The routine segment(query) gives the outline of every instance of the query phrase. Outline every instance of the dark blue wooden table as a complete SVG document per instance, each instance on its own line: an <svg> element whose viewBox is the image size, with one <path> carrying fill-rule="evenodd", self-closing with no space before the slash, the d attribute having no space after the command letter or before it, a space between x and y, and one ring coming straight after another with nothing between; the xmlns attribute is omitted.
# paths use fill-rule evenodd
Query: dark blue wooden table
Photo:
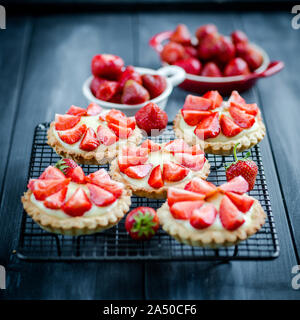
<svg viewBox="0 0 300 320"><path fill-rule="evenodd" d="M0 226L0 264L5 265L7 272L7 290L1 290L1 298L12 299L131 299L136 298L161 299L300 299L300 292L291 288L292 267L299 264L300 236L300 171L299 167L300 69L299 55L300 49L300 31L291 28L292 13L287 12L206 12L202 11L184 12L151 12L129 11L121 13L96 12L88 13L30 15L26 13L16 16L7 14L7 30L0 30L0 105L1 109L0 124L0 144L1 148L0 175L1 197ZM262 110L268 133L260 145L281 250L279 258L269 261L250 261L223 263L214 262L112 263L45 263L19 261L14 252L18 243L22 213L20 198L25 189L34 128L39 123L52 120L55 112L63 112L72 104L86 106L87 102L81 92L81 85L90 73L90 60L94 54L104 52L112 53L122 56L127 64L156 68L160 66L157 55L148 47L148 40L154 34L163 30L173 29L180 22L186 23L192 30L203 23L215 23L222 33L228 34L235 28L245 30L251 39L263 47L273 59L283 60L287 66L280 74L268 79L261 80L256 87L244 94L248 101L257 102ZM176 87L166 109L171 121L183 103L186 93Z"/></svg>

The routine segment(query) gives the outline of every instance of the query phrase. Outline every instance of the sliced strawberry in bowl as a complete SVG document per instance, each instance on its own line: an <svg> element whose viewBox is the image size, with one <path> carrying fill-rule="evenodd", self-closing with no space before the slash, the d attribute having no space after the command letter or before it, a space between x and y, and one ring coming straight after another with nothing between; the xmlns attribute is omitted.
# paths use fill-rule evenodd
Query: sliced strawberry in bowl
<svg viewBox="0 0 300 320"><path fill-rule="evenodd" d="M214 222L216 218L217 214L217 210L213 204L207 203L205 204L199 208L194 209L190 217L190 223L194 228L199 229L204 229L212 225Z"/></svg>
<svg viewBox="0 0 300 320"><path fill-rule="evenodd" d="M246 129L250 128L254 125L255 121L255 117L252 115L246 113L240 109L236 107L231 105L229 108L229 112L233 120L236 124L242 128Z"/></svg>
<svg viewBox="0 0 300 320"><path fill-rule="evenodd" d="M67 130L63 132L58 132L58 134L61 140L66 143L69 144L73 144L79 141L84 133L86 132L87 128L85 124L83 124L79 127L77 127L73 129Z"/></svg>
<svg viewBox="0 0 300 320"><path fill-rule="evenodd" d="M152 168L153 165L151 164L142 164L144 165L131 166L125 169L124 174L125 174L129 177L135 179L141 179L147 176Z"/></svg>
<svg viewBox="0 0 300 320"><path fill-rule="evenodd" d="M171 161L169 162L165 162L163 165L163 180L167 182L175 182L179 181L183 179L189 174L190 170L182 166Z"/></svg>
<svg viewBox="0 0 300 320"><path fill-rule="evenodd" d="M168 205L171 207L174 203L178 202L187 201L199 201L204 199L206 197L205 196L200 194L182 189L177 188L173 187L169 187L171 188L168 188L167 196L168 200Z"/></svg>
<svg viewBox="0 0 300 320"><path fill-rule="evenodd" d="M146 149L150 152L155 152L161 150L161 146L160 145L156 143L151 140L148 139L146 140L141 144L141 148L145 148Z"/></svg>
<svg viewBox="0 0 300 320"><path fill-rule="evenodd" d="M112 130L111 130L105 126L99 125L97 129L97 136L100 142L106 146L109 146L117 142L119 139Z"/></svg>
<svg viewBox="0 0 300 320"><path fill-rule="evenodd" d="M40 180L36 180L32 182L29 182L29 186L33 193L36 199L39 200L43 201L44 200L49 196L59 191L68 185L70 181L70 179L69 179L63 178L65 179L56 179Z"/></svg>
<svg viewBox="0 0 300 320"><path fill-rule="evenodd" d="M224 228L231 231L235 230L241 226L245 221L243 215L228 197L225 195L222 199L220 205L219 211L220 219Z"/></svg>
<svg viewBox="0 0 300 320"><path fill-rule="evenodd" d="M183 110L185 109L181 109L181 112L184 120L188 125L193 126L197 125L200 121L211 114L211 112L209 111L190 110L189 109Z"/></svg>
<svg viewBox="0 0 300 320"><path fill-rule="evenodd" d="M220 123L222 132L225 136L230 137L236 136L238 134L243 130L241 127L236 124L235 123L232 119L227 116L223 114L222 114L220 118Z"/></svg>
<svg viewBox="0 0 300 320"><path fill-rule="evenodd" d="M92 208L92 204L88 197L83 188L78 188L74 193L62 207L62 210L67 214L73 217L80 216L81 216Z"/></svg>
<svg viewBox="0 0 300 320"><path fill-rule="evenodd" d="M55 119L55 129L61 131L67 130L72 128L76 126L80 121L81 117L80 116L67 114L63 115L56 114Z"/></svg>
<svg viewBox="0 0 300 320"><path fill-rule="evenodd" d="M187 201L177 202L173 204L170 208L170 211L172 215L175 219L187 220L190 219L191 216L194 210L200 208L204 203L203 199L199 201Z"/></svg>
<svg viewBox="0 0 300 320"><path fill-rule="evenodd" d="M96 149L100 144L100 143L94 130L90 127L89 127L85 133L79 147L80 147L80 149L87 151L92 151Z"/></svg>
<svg viewBox="0 0 300 320"><path fill-rule="evenodd" d="M183 45L189 45L191 42L191 36L189 31L186 25L184 24L178 24L174 32L172 34L170 38L170 42L171 41L182 44Z"/></svg>
<svg viewBox="0 0 300 320"><path fill-rule="evenodd" d="M83 108L76 106L72 105L67 112L67 114L71 115L80 116L85 116L87 114L87 110Z"/></svg>
<svg viewBox="0 0 300 320"><path fill-rule="evenodd" d="M148 180L148 184L153 188L158 189L164 186L164 182L163 182L161 166L159 165L157 165L152 171L150 175Z"/></svg>
<svg viewBox="0 0 300 320"><path fill-rule="evenodd" d="M195 134L199 139L204 140L209 138L213 138L219 135L219 134L221 130L219 120L219 113L217 112L213 112L212 114L206 117L200 121L194 131Z"/></svg>
<svg viewBox="0 0 300 320"><path fill-rule="evenodd" d="M60 192L55 193L45 199L44 204L47 208L52 209L56 209L56 210L61 208L65 200L68 188L66 187L65 187L59 191Z"/></svg>
<svg viewBox="0 0 300 320"><path fill-rule="evenodd" d="M248 191L249 185L247 181L241 176L238 176L229 181L230 182L225 183L218 187L220 191L225 192L234 192L240 194L246 193Z"/></svg>
<svg viewBox="0 0 300 320"><path fill-rule="evenodd" d="M256 116L258 113L259 109L256 103L250 104L243 104L235 102L230 102L230 106L232 106L236 107L241 110L246 112L248 114L252 114L250 115Z"/></svg>
<svg viewBox="0 0 300 320"><path fill-rule="evenodd" d="M196 155L189 154L185 153L176 153L175 156L176 161L177 161L184 166L194 171L200 171L203 167L204 164L206 160L204 154Z"/></svg>
<svg viewBox="0 0 300 320"><path fill-rule="evenodd" d="M92 102L92 103L89 104L87 108L86 112L88 116L94 116L99 114L104 110L97 104Z"/></svg>
<svg viewBox="0 0 300 320"><path fill-rule="evenodd" d="M190 95L187 95L183 108L183 110L191 110L206 111L210 109L212 105L212 104L211 100L202 97Z"/></svg>
<svg viewBox="0 0 300 320"><path fill-rule="evenodd" d="M65 179L65 175L58 169L52 166L48 166L44 171L39 178L40 179Z"/></svg>
<svg viewBox="0 0 300 320"><path fill-rule="evenodd" d="M96 185L87 183L87 186L90 193L90 196L91 202L97 206L102 207L107 206L111 204L116 200L115 196L111 193Z"/></svg>
<svg viewBox="0 0 300 320"><path fill-rule="evenodd" d="M214 109L220 107L223 101L223 99L219 92L215 90L216 91L209 91L204 94L203 97L210 100L212 104L211 107L211 109Z"/></svg>
<svg viewBox="0 0 300 320"><path fill-rule="evenodd" d="M213 184L207 181L197 177L195 177L186 185L184 189L190 191L205 195L205 197L209 197L218 192L218 188Z"/></svg>
<svg viewBox="0 0 300 320"><path fill-rule="evenodd" d="M248 196L249 195L241 195L231 192L225 192L226 195L233 203L238 209L240 211L244 213L248 212L252 206L254 202L254 200L253 198Z"/></svg>

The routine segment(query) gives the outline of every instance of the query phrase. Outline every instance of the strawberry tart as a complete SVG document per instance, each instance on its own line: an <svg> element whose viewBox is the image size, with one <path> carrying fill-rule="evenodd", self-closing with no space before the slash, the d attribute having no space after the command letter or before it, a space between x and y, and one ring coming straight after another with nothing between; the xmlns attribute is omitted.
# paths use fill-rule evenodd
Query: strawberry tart
<svg viewBox="0 0 300 320"><path fill-rule="evenodd" d="M118 223L129 209L131 192L122 183L112 180L105 169L101 169L86 176L81 167L76 164L72 159L62 159L55 166L48 166L38 179L30 179L27 192L25 192L22 198L22 202L25 210L30 217L38 224L47 231L55 233L73 236L96 233L112 227Z"/></svg>
<svg viewBox="0 0 300 320"><path fill-rule="evenodd" d="M211 183L198 178L194 178L181 189L172 187L168 189L168 195L167 200L157 212L161 224L164 230L177 240L185 244L196 246L201 246L215 248L222 246L230 246L235 245L259 231L262 226L265 222L266 215L258 200L245 194L248 189L248 183L243 177L239 176L230 181L221 185L218 187Z"/></svg>
<svg viewBox="0 0 300 320"><path fill-rule="evenodd" d="M238 152L251 148L262 140L265 135L266 130L262 120L261 113L258 107L255 103L249 104L241 97L237 91L233 91L228 101L224 101L221 95L216 91L209 91L201 97L190 95L187 96L183 107L177 115L174 121L174 130L177 137L182 138L190 145L201 144L205 152L213 154L226 155L232 154L236 144L239 143Z"/></svg>
<svg viewBox="0 0 300 320"><path fill-rule="evenodd" d="M113 109L107 110L103 109L95 103L91 103L86 109L74 106L71 106L65 115L57 114L54 122L52 122L48 131L48 144L55 149L58 154L64 157L71 158L79 163L86 164L103 164L108 163L117 155L119 147L128 143L138 144L142 137L140 129L136 127L135 118L127 117L121 111Z"/></svg>
<svg viewBox="0 0 300 320"><path fill-rule="evenodd" d="M183 186L186 182L195 177L206 179L210 171L210 166L208 161L206 160L205 155L198 145L191 147L182 139L177 139L166 143L159 144L147 139L138 147L124 147L117 158L112 161L110 169L111 176L116 180L120 181L130 188L134 194L143 197L162 199L166 197L169 186Z"/></svg>

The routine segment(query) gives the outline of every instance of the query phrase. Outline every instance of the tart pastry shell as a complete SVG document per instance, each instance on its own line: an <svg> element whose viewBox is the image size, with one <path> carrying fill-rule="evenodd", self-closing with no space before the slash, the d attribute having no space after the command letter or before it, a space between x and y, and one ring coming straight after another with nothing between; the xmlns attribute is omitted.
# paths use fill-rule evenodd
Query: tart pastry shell
<svg viewBox="0 0 300 320"><path fill-rule="evenodd" d="M31 200L32 190L27 190L21 199L25 210L30 217L45 230L54 233L71 236L86 235L101 232L114 226L122 219L127 211L128 211L131 204L131 191L125 188L121 197L116 200L117 204L106 213L99 216L83 217L85 216L77 217L72 217L63 219L50 215L36 206Z"/></svg>
<svg viewBox="0 0 300 320"><path fill-rule="evenodd" d="M204 229L200 230L193 228L188 228L173 218L172 214L170 212L169 207L167 202L164 203L161 208L158 209L157 213L163 229L172 237L178 241L187 245L214 248L218 248L224 246L226 247L235 245L251 236L261 229L262 225L265 223L266 215L259 202L255 199L252 215L251 225L250 223L248 227L241 227L233 231L229 231L225 229L219 230Z"/></svg>
<svg viewBox="0 0 300 320"><path fill-rule="evenodd" d="M121 174L118 166L117 159L114 159L110 166L110 174L113 179L121 182L127 187L131 189L134 194L138 196L143 197L158 199L165 199L167 196L167 191L169 186L164 186L158 189L152 188L150 185L149 188L141 188L132 184L124 178ZM197 172L193 177L199 177L203 179L207 178L210 172L210 165L208 160L206 160L201 171ZM185 181L180 181L171 185L170 186L174 187L183 188L189 180L183 180Z"/></svg>
<svg viewBox="0 0 300 320"><path fill-rule="evenodd" d="M55 123L51 122L47 135L47 143L55 150L57 154L65 158L70 158L77 162L77 163L89 165L97 165L109 163L117 156L118 152L118 148L114 145L110 146L106 146L102 144L94 151L84 151L79 149L77 150L69 150L64 147L57 138L54 133L54 129ZM127 143L136 145L139 144L142 138L142 134L139 128L136 127L132 135L127 139Z"/></svg>
<svg viewBox="0 0 300 320"><path fill-rule="evenodd" d="M204 140L200 142L201 146L203 145L204 151L209 154L224 155L229 155L233 154L234 147L238 142L240 143L237 148L237 152L241 152L251 148L260 142L264 137L266 133L266 129L264 124L262 120L260 112L257 116L258 127L255 131L250 133L246 133L241 137L235 139L231 139L225 142L215 141L208 141L210 142ZM180 127L180 121L182 118L180 111L176 116L174 120L174 131L177 138L184 139L188 144L192 146L198 143L197 141L196 134L192 137L184 134Z"/></svg>

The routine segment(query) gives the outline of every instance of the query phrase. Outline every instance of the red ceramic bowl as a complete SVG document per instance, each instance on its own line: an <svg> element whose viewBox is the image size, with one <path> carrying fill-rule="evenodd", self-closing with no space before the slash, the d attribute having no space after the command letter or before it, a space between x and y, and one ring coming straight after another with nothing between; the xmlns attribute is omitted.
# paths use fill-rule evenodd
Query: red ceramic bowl
<svg viewBox="0 0 300 320"><path fill-rule="evenodd" d="M228 77L207 77L190 74L186 74L186 80L179 86L184 89L196 93L202 94L210 90L218 90L223 95L229 95L233 90L237 90L240 92L247 90L252 87L259 78L268 77L280 71L284 67L284 63L281 61L272 61L271 63L269 57L264 50L255 44L251 43L252 46L259 50L263 57L263 62L261 66L249 75L234 76ZM172 31L165 31L155 35L150 39L149 44L159 55L164 47L162 43L170 38ZM165 61L163 64L167 64Z"/></svg>

